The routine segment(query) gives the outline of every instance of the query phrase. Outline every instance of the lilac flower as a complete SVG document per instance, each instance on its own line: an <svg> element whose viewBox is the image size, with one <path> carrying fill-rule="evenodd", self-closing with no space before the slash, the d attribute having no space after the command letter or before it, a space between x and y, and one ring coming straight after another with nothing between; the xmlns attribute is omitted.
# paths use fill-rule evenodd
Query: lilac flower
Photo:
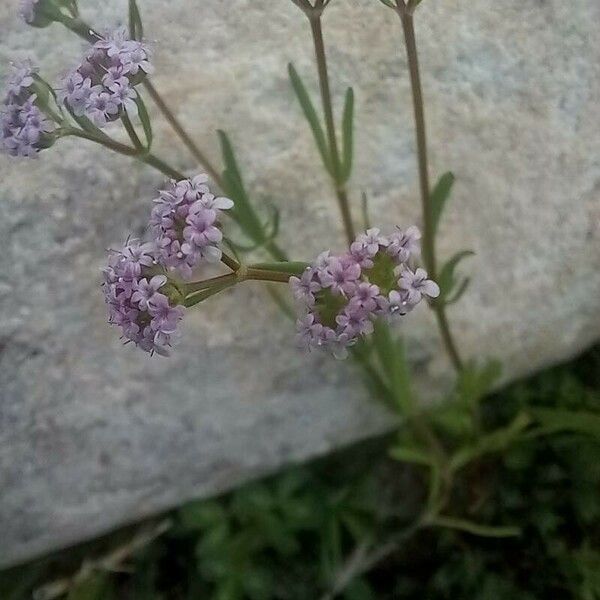
<svg viewBox="0 0 600 600"><path fill-rule="evenodd" d="M367 282L361 282L356 288L349 303L368 312L373 312L377 309L379 300L381 296L380 291L378 286Z"/></svg>
<svg viewBox="0 0 600 600"><path fill-rule="evenodd" d="M133 76L138 74L140 70L147 75L153 73L153 68L149 60L149 55L147 47L143 43L138 41L131 40L124 43L122 48L118 55L123 67L124 72Z"/></svg>
<svg viewBox="0 0 600 600"><path fill-rule="evenodd" d="M289 283L291 287L293 296L296 300L309 306L313 305L315 301L315 293L321 289L321 286L316 279L316 270L313 268L307 268L302 274L300 278L293 276L290 278Z"/></svg>
<svg viewBox="0 0 600 600"><path fill-rule="evenodd" d="M161 263L171 270L176 270L186 279L191 277L193 269L201 262L217 262L223 256L219 247L222 237L218 220L221 210L232 208L233 202L226 198L215 198L206 184L207 180L206 176L198 176L192 179L184 180L178 182L172 181L167 189L160 191L151 214L150 223L156 243L160 251L159 255Z"/></svg>
<svg viewBox="0 0 600 600"><path fill-rule="evenodd" d="M308 350L319 345L319 340L323 329L323 325L317 322L316 317L313 313L307 313L296 321L297 333L296 339L299 346L304 349Z"/></svg>
<svg viewBox="0 0 600 600"><path fill-rule="evenodd" d="M111 89L114 84L118 84L122 86L129 84L129 80L126 75L124 71L124 67L120 64L115 64L117 65L110 66L102 78L102 83L105 88Z"/></svg>
<svg viewBox="0 0 600 600"><path fill-rule="evenodd" d="M439 296L440 292L439 286L431 280L427 279L427 272L421 268L417 268L414 273L409 267L404 267L401 272L399 283L400 288L408 292L408 299L409 303L414 304L418 303L424 296L435 298Z"/></svg>
<svg viewBox="0 0 600 600"><path fill-rule="evenodd" d="M342 328L342 333L346 334L349 338L355 338L361 335L366 335L373 332L373 324L369 317L371 316L371 312L356 304L349 303L341 314L336 317L336 323Z"/></svg>
<svg viewBox="0 0 600 600"><path fill-rule="evenodd" d="M24 65L14 66L7 83L8 87L7 94L3 102L0 106L0 149L11 156L35 158L41 149L49 147L54 140L51 134L55 127L53 123L40 109L37 105L37 96L32 93L33 77L34 70L29 63Z"/></svg>
<svg viewBox="0 0 600 600"><path fill-rule="evenodd" d="M164 334L172 334L176 330L178 321L183 318L183 308L179 306L173 307L171 306L167 297L161 294L156 294L148 304L148 313L152 316L151 327L154 331Z"/></svg>
<svg viewBox="0 0 600 600"><path fill-rule="evenodd" d="M164 275L151 276L151 272L157 268L157 259L153 244L142 243L137 240L129 240L120 252L111 251L107 267L103 271L104 281L103 285L105 300L108 310L108 323L119 326L122 330L123 338L151 354L155 353L166 356L177 337L177 327L184 314L184 309L172 299L173 294L168 294L166 290L169 286L168 278Z"/></svg>
<svg viewBox="0 0 600 600"><path fill-rule="evenodd" d="M57 99L59 103L67 105L73 112L76 116L81 116L85 113L86 105L91 93L91 79L83 77L81 73L77 71L71 71L62 78L56 91L57 95Z"/></svg>
<svg viewBox="0 0 600 600"><path fill-rule="evenodd" d="M85 114L97 127L102 127L113 117L119 113L119 106L111 94L99 86L95 86L91 91L85 105Z"/></svg>
<svg viewBox="0 0 600 600"><path fill-rule="evenodd" d="M20 104L31 94L29 91L34 82L34 75L37 70L32 65L30 61L25 61L13 64L5 83L6 89L6 99L5 104L10 104L15 103Z"/></svg>
<svg viewBox="0 0 600 600"><path fill-rule="evenodd" d="M146 278L138 279L133 287L134 291L131 297L131 302L138 305L141 310L147 310L149 302L155 297L159 289L167 283L167 277L163 275L156 275L149 280Z"/></svg>
<svg viewBox="0 0 600 600"><path fill-rule="evenodd" d="M299 277L291 277L289 281L292 293L302 312L296 324L298 343L306 349L319 348L326 350L338 358L346 358L349 348L361 338L370 335L374 330L374 320L384 317L390 318L408 314L424 296L436 297L439 293L439 287L432 281L428 280L426 272L419 268L413 273L406 264L407 260L418 251L417 241L420 236L417 228L411 227L405 232L399 231L388 237L382 235L378 229L371 229L357 237L347 253L335 257L328 251L321 253L312 265Z"/></svg>
<svg viewBox="0 0 600 600"><path fill-rule="evenodd" d="M421 233L417 227L411 226L404 232L399 228L389 236L390 241L386 251L399 263L406 263L410 257L418 254L420 246L419 241L421 237Z"/></svg>
<svg viewBox="0 0 600 600"><path fill-rule="evenodd" d="M410 312L415 305L409 299L409 293L405 290L394 290L390 291L387 298L383 297L381 302L380 300L380 306L384 315L391 318L400 316L404 316Z"/></svg>
<svg viewBox="0 0 600 600"><path fill-rule="evenodd" d="M135 101L137 97L137 93L126 79L124 84L116 82L112 84L109 88L111 94L111 98L117 106L122 107L130 114L137 114L137 106Z"/></svg>
<svg viewBox="0 0 600 600"><path fill-rule="evenodd" d="M380 247L386 247L389 243L388 239L380 234L379 228L372 228L363 233L358 235L355 241L351 244L350 251L362 267L370 268L373 264L371 259L379 252Z"/></svg>
<svg viewBox="0 0 600 600"><path fill-rule="evenodd" d="M319 275L321 284L326 288L330 288L333 293L345 296L354 292L357 285L357 281L361 274L361 270L360 265L356 262L352 256L347 255L330 261L326 269L320 270Z"/></svg>

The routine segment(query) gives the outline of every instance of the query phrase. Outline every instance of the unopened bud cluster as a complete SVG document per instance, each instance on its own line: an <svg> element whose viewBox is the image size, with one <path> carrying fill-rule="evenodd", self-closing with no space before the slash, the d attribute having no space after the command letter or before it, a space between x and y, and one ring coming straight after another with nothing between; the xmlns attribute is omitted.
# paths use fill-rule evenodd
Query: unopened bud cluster
<svg viewBox="0 0 600 600"><path fill-rule="evenodd" d="M381 235L380 230L373 228L358 236L346 253L335 256L326 251L299 277L291 277L290 283L294 297L298 302L301 311L297 323L298 341L301 346L308 349L317 348L325 349L338 358L346 358L349 347L355 344L360 338L373 332L373 321L381 317L390 319L405 315L409 312L425 297L437 297L440 291L438 285L427 278L427 274L421 267L413 271L409 264L419 249L420 232L415 226L403 231L398 229L389 236Z"/></svg>

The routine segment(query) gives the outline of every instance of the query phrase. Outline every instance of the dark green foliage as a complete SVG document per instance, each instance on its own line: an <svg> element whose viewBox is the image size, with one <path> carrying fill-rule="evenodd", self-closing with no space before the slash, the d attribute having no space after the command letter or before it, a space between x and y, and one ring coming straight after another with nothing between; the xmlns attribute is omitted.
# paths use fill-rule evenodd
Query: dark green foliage
<svg viewBox="0 0 600 600"><path fill-rule="evenodd" d="M477 524L509 525L520 529L520 537L490 538L457 529L426 527L407 537L372 568L356 577L339 597L348 600L456 599L483 600L600 599L600 440L593 421L600 415L600 351L599 347L568 367L559 367L479 401L497 375L497 366L466 370L447 409L436 412L436 426L449 445L471 448L490 446L458 471L448 513ZM317 462L246 486L219 499L192 503L173 514L170 531L130 556L131 573L116 573L96 569L70 587L68 598L82 600L237 600L317 600L330 588L356 547L379 550L412 522L424 504L426 462L410 452L409 438L405 447L395 443L394 452L411 466L382 458L390 440L375 440ZM23 600L43 584L76 574L85 559L96 559L127 543L138 528L129 528L106 538L0 575L0 599ZM533 420L524 429L548 428L543 435L526 435L498 441L497 432L514 432L524 415ZM593 415L580 427L578 414Z"/></svg>

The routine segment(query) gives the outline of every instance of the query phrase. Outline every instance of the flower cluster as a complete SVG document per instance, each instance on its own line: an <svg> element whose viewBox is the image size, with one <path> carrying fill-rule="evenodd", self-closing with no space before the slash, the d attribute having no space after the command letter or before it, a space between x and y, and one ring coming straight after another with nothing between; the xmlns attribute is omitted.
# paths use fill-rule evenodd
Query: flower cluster
<svg viewBox="0 0 600 600"><path fill-rule="evenodd" d="M398 229L389 236L381 235L379 229L370 229L356 238L348 252L338 256L325 252L299 277L291 277L290 282L292 292L302 311L297 323L298 341L303 348L324 348L338 358L346 358L349 347L358 341L360 337L372 333L374 320L379 317L392 318L408 314L425 296L438 297L440 290L436 283L427 279L427 274L421 267L413 271L408 264L419 250L420 231L415 227L411 227L404 231Z"/></svg>
<svg viewBox="0 0 600 600"><path fill-rule="evenodd" d="M59 102L66 105L76 116L84 116L91 120L97 127L102 127L120 117L124 110L134 114L137 110L135 85L141 82L146 75L152 72L152 67L149 61L149 53L146 45L139 41L128 39L125 29L118 29L95 43L79 66L65 75L59 84L57 95Z"/></svg>
<svg viewBox="0 0 600 600"><path fill-rule="evenodd" d="M37 96L34 90L35 82L35 72L29 61L18 65L13 65L12 70L6 81L6 94L0 109L0 148L5 152L13 156L35 157L41 149L50 145L53 140L49 134L55 129L54 125L39 108L37 104Z"/></svg>
<svg viewBox="0 0 600 600"><path fill-rule="evenodd" d="M191 179L171 182L168 188L160 192L151 214L150 223L159 252L160 263L169 269L178 271L181 276L187 279L191 276L193 268L203 260L209 262L218 262L221 258L222 254L218 244L223 239L218 220L220 211L232 208L234 203L225 197L214 197L207 184L208 178L204 175L199 175Z"/></svg>
<svg viewBox="0 0 600 600"><path fill-rule="evenodd" d="M110 251L108 266L103 270L104 278L103 288L109 316L108 322L122 327L123 338L151 354L155 353L166 356L174 342L178 323L183 318L184 308L180 305L182 297L177 288L167 277L159 265L154 245L150 243L141 243L136 240L129 240L120 252Z"/></svg>

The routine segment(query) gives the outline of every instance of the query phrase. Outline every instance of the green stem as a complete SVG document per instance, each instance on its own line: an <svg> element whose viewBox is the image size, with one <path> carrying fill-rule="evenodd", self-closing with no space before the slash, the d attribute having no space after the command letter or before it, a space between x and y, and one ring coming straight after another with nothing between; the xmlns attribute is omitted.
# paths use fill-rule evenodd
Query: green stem
<svg viewBox="0 0 600 600"><path fill-rule="evenodd" d="M196 282L186 283L185 288L188 295L227 283L236 283L238 279L236 273L230 273L218 276Z"/></svg>
<svg viewBox="0 0 600 600"><path fill-rule="evenodd" d="M345 185L340 182L340 172L341 164L337 141L328 72L327 62L321 23L321 11L310 11L306 10L311 28L317 66L322 103L328 139L328 143L334 170L334 187L347 239L349 244L354 241L355 233Z"/></svg>
<svg viewBox="0 0 600 600"><path fill-rule="evenodd" d="M216 183L223 189L223 181L218 171L191 138L182 126L179 121L151 82L147 78L142 82L151 97L169 124L194 157Z"/></svg>
<svg viewBox="0 0 600 600"><path fill-rule="evenodd" d="M145 149L126 111L124 111L121 118L124 126L132 142L138 151L138 152L142 153Z"/></svg>
<svg viewBox="0 0 600 600"><path fill-rule="evenodd" d="M424 106L415 36L413 17L407 10L399 8L398 13L400 17L403 29L412 91L416 138L423 221L423 259L429 275L433 280L437 280L437 270L435 248L435 235L429 183L426 133L424 111ZM432 305L444 345L454 367L458 371L463 370L463 363L453 338L445 312L444 304L435 302Z"/></svg>

